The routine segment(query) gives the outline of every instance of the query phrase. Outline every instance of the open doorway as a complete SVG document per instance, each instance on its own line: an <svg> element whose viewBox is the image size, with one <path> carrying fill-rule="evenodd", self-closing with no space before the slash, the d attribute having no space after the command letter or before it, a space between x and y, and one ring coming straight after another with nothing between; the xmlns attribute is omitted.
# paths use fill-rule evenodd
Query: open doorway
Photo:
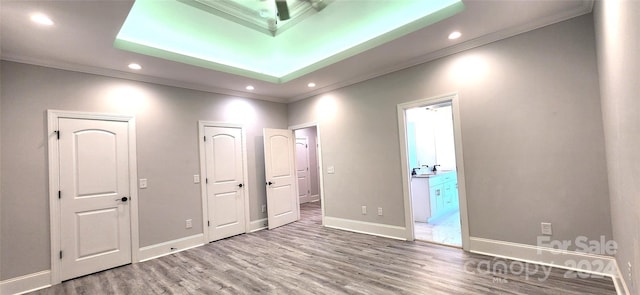
<svg viewBox="0 0 640 295"><path fill-rule="evenodd" d="M461 246L461 229L459 203L458 198L452 111L451 101L424 107L418 107L406 110L407 137L409 161L409 166L411 170L411 193L414 223L414 231L415 239L456 246Z"/></svg>
<svg viewBox="0 0 640 295"><path fill-rule="evenodd" d="M464 178L459 123L456 119L457 111L457 95L451 95L404 104L398 106L401 134L401 144L403 148L403 177L405 177L405 203L410 214L407 227L411 232L409 236L413 239L463 248L468 244L468 226L466 216L466 200L464 192Z"/></svg>
<svg viewBox="0 0 640 295"><path fill-rule="evenodd" d="M320 146L319 141L318 127L315 125L300 125L292 128L296 139L296 171L298 183L298 194L299 198L301 219L316 218L321 222L322 211L321 190L320 155L319 150Z"/></svg>

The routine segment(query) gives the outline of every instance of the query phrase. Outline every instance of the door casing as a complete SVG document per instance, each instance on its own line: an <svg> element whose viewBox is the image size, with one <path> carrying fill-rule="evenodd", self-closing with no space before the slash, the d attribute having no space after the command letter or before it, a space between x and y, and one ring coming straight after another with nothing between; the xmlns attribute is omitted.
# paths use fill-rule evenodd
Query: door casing
<svg viewBox="0 0 640 295"><path fill-rule="evenodd" d="M60 261L59 257L61 237L60 216L60 201L58 197L59 183L59 150L57 142L58 119L62 118L96 120L128 122L129 156L129 186L131 198L129 202L131 234L131 245L132 263L139 262L139 231L138 208L137 173L135 122L135 117L130 115L110 114L56 110L47 110L48 124L47 130L48 144L48 170L49 186L50 220L51 262L51 285L58 284L61 282L60 273Z"/></svg>
<svg viewBox="0 0 640 295"><path fill-rule="evenodd" d="M246 137L246 132L245 127L241 124L222 122L200 120L198 123L198 135L200 163L200 180L202 203L202 216L204 239L204 243L206 243L210 240L209 233L207 229L208 212L207 201L207 191L206 182L203 176L206 175L206 169L205 144L203 139L205 136L205 127L237 128L241 129L243 162L243 178L244 188L243 186L245 196L244 199L245 233L250 232L250 213L249 209L250 204L249 200L250 192L250 186L248 180Z"/></svg>
<svg viewBox="0 0 640 295"><path fill-rule="evenodd" d="M308 128L311 127L316 127L316 136L317 138L316 145L317 143L316 150L318 168L319 184L319 190L321 206L321 223L324 227L325 207L324 182L323 171L322 151L321 136L321 129L320 125L316 122L310 122L301 124L289 126L288 129L295 131L295 130Z"/></svg>
<svg viewBox="0 0 640 295"><path fill-rule="evenodd" d="M397 105L399 136L403 185L404 204L405 212L409 213L405 214L406 234L406 239L412 242L415 238L413 211L411 199L411 175L409 174L408 155L406 117L406 110L408 109L447 102L451 102L454 130L454 141L458 183L460 215L461 219L462 247L465 251L469 251L469 234L468 213L466 194L465 175L463 159L462 142L459 102L457 93L450 93L442 95L403 103Z"/></svg>

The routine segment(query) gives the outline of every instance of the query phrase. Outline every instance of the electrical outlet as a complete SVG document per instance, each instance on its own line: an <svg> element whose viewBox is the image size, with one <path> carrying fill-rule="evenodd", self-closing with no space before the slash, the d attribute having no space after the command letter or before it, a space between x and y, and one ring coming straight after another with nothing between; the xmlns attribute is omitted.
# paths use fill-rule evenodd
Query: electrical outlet
<svg viewBox="0 0 640 295"><path fill-rule="evenodd" d="M552 235L552 225L553 224L549 223L542 222L541 225L541 233L544 235Z"/></svg>
<svg viewBox="0 0 640 295"><path fill-rule="evenodd" d="M197 174L193 176L193 180L195 184L201 183L200 182L200 175Z"/></svg>
<svg viewBox="0 0 640 295"><path fill-rule="evenodd" d="M335 173L335 169L334 166L328 166L327 169L327 173L329 174L333 174Z"/></svg>
<svg viewBox="0 0 640 295"><path fill-rule="evenodd" d="M382 207L378 207L378 216L382 216L383 215L383 211Z"/></svg>
<svg viewBox="0 0 640 295"><path fill-rule="evenodd" d="M192 220L193 219L188 219L187 218L185 227L188 229L192 228L193 227Z"/></svg>
<svg viewBox="0 0 640 295"><path fill-rule="evenodd" d="M262 213L266 212L266 206L264 203L261 207L261 211Z"/></svg>
<svg viewBox="0 0 640 295"><path fill-rule="evenodd" d="M147 179L139 179L139 187L140 189L144 189L148 187L148 183Z"/></svg>
<svg viewBox="0 0 640 295"><path fill-rule="evenodd" d="M362 206L361 209L362 214L365 215L367 214L367 208L366 206Z"/></svg>

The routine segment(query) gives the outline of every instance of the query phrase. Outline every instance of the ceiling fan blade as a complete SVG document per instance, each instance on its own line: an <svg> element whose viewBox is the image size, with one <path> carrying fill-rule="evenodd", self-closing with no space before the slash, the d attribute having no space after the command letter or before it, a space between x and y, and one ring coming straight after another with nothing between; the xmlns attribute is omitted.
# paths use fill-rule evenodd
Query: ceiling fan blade
<svg viewBox="0 0 640 295"><path fill-rule="evenodd" d="M288 20L290 17L288 6L286 0L275 0L276 8L278 13L278 17L280 21Z"/></svg>

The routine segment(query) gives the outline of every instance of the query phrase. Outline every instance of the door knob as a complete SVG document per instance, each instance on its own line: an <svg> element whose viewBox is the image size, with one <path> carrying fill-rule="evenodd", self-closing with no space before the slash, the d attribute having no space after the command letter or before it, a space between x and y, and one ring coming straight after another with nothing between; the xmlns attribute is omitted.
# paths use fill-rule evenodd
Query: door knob
<svg viewBox="0 0 640 295"><path fill-rule="evenodd" d="M124 196L126 197L119 198L121 199L116 199L116 201L128 202L126 201L128 201L128 197Z"/></svg>
<svg viewBox="0 0 640 295"><path fill-rule="evenodd" d="M239 186L237 187L242 188L243 186L243 184L241 183L237 185Z"/></svg>

